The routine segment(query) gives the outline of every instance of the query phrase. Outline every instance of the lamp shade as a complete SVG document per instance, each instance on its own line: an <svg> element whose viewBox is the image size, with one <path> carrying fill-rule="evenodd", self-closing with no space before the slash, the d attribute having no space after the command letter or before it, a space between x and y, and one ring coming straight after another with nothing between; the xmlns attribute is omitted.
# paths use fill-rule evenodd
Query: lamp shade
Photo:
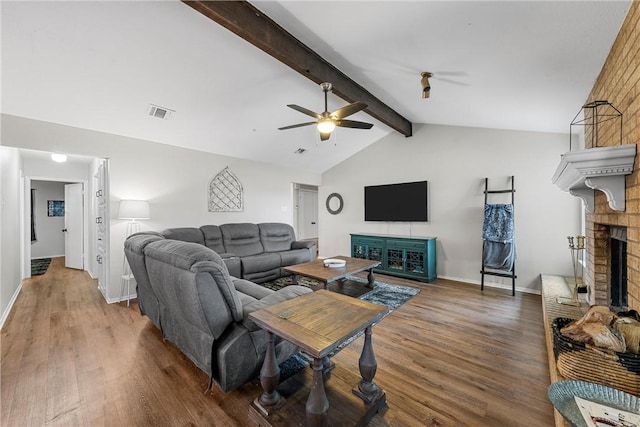
<svg viewBox="0 0 640 427"><path fill-rule="evenodd" d="M141 200L121 200L120 202L118 214L118 219L129 219L133 220L140 219L149 219L150 215L149 202Z"/></svg>

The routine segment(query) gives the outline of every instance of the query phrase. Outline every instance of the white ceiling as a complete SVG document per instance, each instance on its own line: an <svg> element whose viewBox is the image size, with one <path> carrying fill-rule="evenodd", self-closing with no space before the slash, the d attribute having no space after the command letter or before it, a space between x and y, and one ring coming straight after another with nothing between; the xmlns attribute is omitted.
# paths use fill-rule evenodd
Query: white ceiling
<svg viewBox="0 0 640 427"><path fill-rule="evenodd" d="M184 4L175 1L67 2L0 2L2 41L2 113L25 117L318 172L322 172L393 131L363 112L349 118L375 123L372 130L338 129L329 141L321 143L313 126L280 132L277 127L309 121L307 117L285 106L291 102L319 112L324 108L322 94L318 86ZM545 1L535 2L439 1L325 1L255 2L256 6L307 45L412 122L563 133L588 96L630 5L628 1ZM149 103L176 110L168 122L146 115ZM420 71L433 71L431 98L420 99ZM328 110L336 110L347 102L331 95ZM293 154L299 148L309 149L304 155Z"/></svg>

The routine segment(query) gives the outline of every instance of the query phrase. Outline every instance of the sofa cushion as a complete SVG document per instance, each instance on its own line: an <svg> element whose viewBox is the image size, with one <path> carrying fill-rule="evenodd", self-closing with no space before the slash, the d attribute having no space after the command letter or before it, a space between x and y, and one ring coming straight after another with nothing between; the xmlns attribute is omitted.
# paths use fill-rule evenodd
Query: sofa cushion
<svg viewBox="0 0 640 427"><path fill-rule="evenodd" d="M291 249L291 245L295 240L295 235L292 226L282 223L262 223L258 225L260 237L265 252L274 252L285 251Z"/></svg>
<svg viewBox="0 0 640 427"><path fill-rule="evenodd" d="M308 262L310 261L309 250L307 249L297 249L293 250L287 251L277 253L281 259L281 267L284 267Z"/></svg>
<svg viewBox="0 0 640 427"><path fill-rule="evenodd" d="M263 272L277 268L279 268L281 260L279 255L275 253L263 253L258 255L246 256L241 259L242 267L243 277L250 273Z"/></svg>
<svg viewBox="0 0 640 427"><path fill-rule="evenodd" d="M225 251L236 255L242 257L264 253L264 250L260 238L259 230L257 224L245 223L235 223L233 224L224 224L219 227L222 233Z"/></svg>
<svg viewBox="0 0 640 427"><path fill-rule="evenodd" d="M166 239L179 240L179 241L197 243L205 246L205 242L203 232L199 228L189 227L183 227L181 228L172 228L164 230L161 233Z"/></svg>
<svg viewBox="0 0 640 427"><path fill-rule="evenodd" d="M204 245L213 250L222 256L226 251L223 244L223 240L222 233L219 226L214 225L207 225L200 227L204 238Z"/></svg>

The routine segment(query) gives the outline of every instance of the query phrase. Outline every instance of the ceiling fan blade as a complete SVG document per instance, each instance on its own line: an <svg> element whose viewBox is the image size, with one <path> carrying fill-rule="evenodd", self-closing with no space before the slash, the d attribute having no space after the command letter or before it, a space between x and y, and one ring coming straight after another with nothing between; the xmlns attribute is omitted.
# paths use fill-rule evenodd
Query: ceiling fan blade
<svg viewBox="0 0 640 427"><path fill-rule="evenodd" d="M367 129L371 129L373 126L373 124L358 121L348 120L339 120L335 122L336 126L348 128Z"/></svg>
<svg viewBox="0 0 640 427"><path fill-rule="evenodd" d="M322 117L321 115L317 113L303 107L293 104L288 104L287 106L297 111L320 120Z"/></svg>
<svg viewBox="0 0 640 427"><path fill-rule="evenodd" d="M320 137L321 141L324 141L329 139L331 135L331 132L325 132L327 133L320 132Z"/></svg>
<svg viewBox="0 0 640 427"><path fill-rule="evenodd" d="M278 130L284 130L296 128L306 126L313 125L317 123L318 122L307 122L305 123L301 123L293 125L286 126L284 127L278 128Z"/></svg>
<svg viewBox="0 0 640 427"><path fill-rule="evenodd" d="M367 104L361 101L358 101L353 103L339 109L332 113L330 116L338 120L339 120L353 114L366 108L367 108Z"/></svg>

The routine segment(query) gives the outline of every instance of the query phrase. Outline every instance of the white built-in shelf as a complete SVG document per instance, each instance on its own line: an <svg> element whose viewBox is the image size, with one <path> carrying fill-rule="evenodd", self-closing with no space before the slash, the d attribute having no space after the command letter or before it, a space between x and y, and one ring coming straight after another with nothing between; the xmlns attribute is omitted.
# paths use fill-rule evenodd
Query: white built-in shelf
<svg viewBox="0 0 640 427"><path fill-rule="evenodd" d="M552 180L560 189L580 198L584 201L587 212L594 212L594 191L599 190L605 194L610 208L617 211L625 211L625 176L632 173L636 151L636 144L627 144L613 147L600 147L570 151L562 155L560 163L557 168Z"/></svg>

